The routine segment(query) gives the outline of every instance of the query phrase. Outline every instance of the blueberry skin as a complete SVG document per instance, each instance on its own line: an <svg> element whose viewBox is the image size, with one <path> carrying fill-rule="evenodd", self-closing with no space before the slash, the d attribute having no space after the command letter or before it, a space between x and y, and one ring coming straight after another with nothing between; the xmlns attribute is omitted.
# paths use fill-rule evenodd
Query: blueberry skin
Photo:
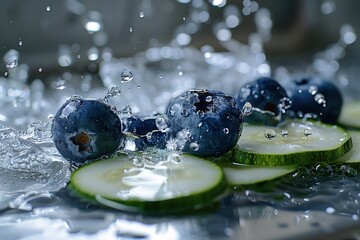
<svg viewBox="0 0 360 240"><path fill-rule="evenodd" d="M108 156L114 153L124 141L124 136L121 131L121 122L115 110L109 105L96 99L71 98L63 104L55 115L52 128L53 140L57 149L64 158L70 161L79 162L84 162L87 160L99 158L103 156Z"/></svg>
<svg viewBox="0 0 360 240"><path fill-rule="evenodd" d="M286 112L282 112L287 109L281 107L283 103L290 104L288 96L285 90L275 79L268 77L261 77L249 83L248 83L241 87L235 98L235 100L241 109L246 102L250 102L253 107L253 111L251 115L244 117L244 122L247 122L253 124L275 126L285 119ZM286 106L287 108L291 106Z"/></svg>
<svg viewBox="0 0 360 240"><path fill-rule="evenodd" d="M214 90L189 90L181 95L171 100L166 112L169 120L171 137L175 138L181 130L189 131L190 135L184 146L183 151L196 155L204 157L213 156L218 156L232 149L237 143L242 131L242 114L234 99L230 96L226 96L222 92Z"/></svg>
<svg viewBox="0 0 360 240"><path fill-rule="evenodd" d="M335 124L341 112L343 101L342 95L338 88L332 83L319 77L303 77L292 81L284 86L288 94L292 101L292 105L291 110L297 115L302 114L316 114L319 119L324 123Z"/></svg>
<svg viewBox="0 0 360 240"><path fill-rule="evenodd" d="M136 150L144 150L148 147L155 147L163 149L166 147L166 143L168 139L168 132L159 130L156 124L156 116L143 117L141 116L132 116L123 120L122 122L123 126L123 133L129 133L135 136L136 138L134 141L136 146Z"/></svg>

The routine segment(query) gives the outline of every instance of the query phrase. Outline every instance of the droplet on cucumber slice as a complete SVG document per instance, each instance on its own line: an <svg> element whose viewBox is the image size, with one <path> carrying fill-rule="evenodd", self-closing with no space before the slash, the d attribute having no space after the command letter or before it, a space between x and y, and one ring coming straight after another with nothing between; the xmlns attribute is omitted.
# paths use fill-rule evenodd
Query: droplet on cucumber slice
<svg viewBox="0 0 360 240"><path fill-rule="evenodd" d="M242 164L262 166L283 166L307 164L312 164L320 162L332 162L337 160L352 148L352 141L348 132L336 125L329 125L318 122L314 122L298 120L294 120L288 122L281 126L271 128L271 132L275 133L274 137L266 137L269 130L268 126L249 125L244 125L243 132L238 142L237 146L224 156L228 160ZM280 134L286 131L287 135Z"/></svg>
<svg viewBox="0 0 360 240"><path fill-rule="evenodd" d="M134 164L131 158L125 155L121 155L105 160L93 162L76 170L71 177L70 186L76 193L86 198L120 210L155 214L162 213L174 213L188 211L209 206L218 200L221 195L227 190L227 183L222 169L213 162L189 155L183 155L180 162L168 161L161 161L157 163L151 162L144 159L144 166L140 167Z"/></svg>
<svg viewBox="0 0 360 240"><path fill-rule="evenodd" d="M340 116L338 121L340 125L345 126L343 127L349 128L360 129L360 120L359 122L360 116L360 101L356 101L352 102L348 102L343 105Z"/></svg>

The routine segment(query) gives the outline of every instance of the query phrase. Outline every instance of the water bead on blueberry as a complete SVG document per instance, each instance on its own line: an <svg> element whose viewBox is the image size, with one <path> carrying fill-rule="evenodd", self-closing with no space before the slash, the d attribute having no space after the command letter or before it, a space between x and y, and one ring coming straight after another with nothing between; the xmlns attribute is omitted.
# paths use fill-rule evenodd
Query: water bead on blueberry
<svg viewBox="0 0 360 240"><path fill-rule="evenodd" d="M296 114L294 115L303 116L307 114L313 115L313 117L318 117L322 122L332 124L336 123L341 111L343 101L341 93L337 87L332 83L319 77L303 77L289 82L284 86L288 94L292 101L291 110Z"/></svg>
<svg viewBox="0 0 360 240"><path fill-rule="evenodd" d="M274 79L269 77L261 77L249 83L248 83L241 87L235 99L241 109L248 101L252 105L253 109L252 114L248 116L244 117L244 122L248 122L248 123L274 126L283 120L287 110L290 106L291 102L286 92L282 86Z"/></svg>
<svg viewBox="0 0 360 240"><path fill-rule="evenodd" d="M240 110L235 101L231 96L226 96L223 92L212 90L189 90L174 99L169 104L166 112L169 120L171 136L181 141L185 139L183 147L183 151L196 155L205 157L210 156L218 156L232 149L236 144L242 132L242 115Z"/></svg>
<svg viewBox="0 0 360 240"><path fill-rule="evenodd" d="M77 97L73 97L63 104L55 115L52 130L53 140L57 149L64 158L70 161L81 162L92 159L96 159L104 156L108 156L114 153L124 141L124 136L121 131L121 122L115 110L109 105L101 101L93 99L86 99Z"/></svg>

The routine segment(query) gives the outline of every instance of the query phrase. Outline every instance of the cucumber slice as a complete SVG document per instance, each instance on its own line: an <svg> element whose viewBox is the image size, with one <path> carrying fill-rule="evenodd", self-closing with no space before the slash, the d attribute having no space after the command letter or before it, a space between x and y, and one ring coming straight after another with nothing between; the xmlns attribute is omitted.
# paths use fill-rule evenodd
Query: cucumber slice
<svg viewBox="0 0 360 240"><path fill-rule="evenodd" d="M306 164L311 164L319 162L329 162L336 161L352 148L352 142L350 136L347 131L335 125L328 125L317 122L308 122L299 120L291 121L280 127L269 128L268 126L244 125L243 133L238 142L237 146L229 153L224 156L224 158L229 158L234 162L250 165L267 166L282 166Z"/></svg>
<svg viewBox="0 0 360 240"><path fill-rule="evenodd" d="M353 146L351 153L351 154L348 160L346 160L346 163L353 167L359 168L360 166L360 131L350 130L348 131L352 139L354 148Z"/></svg>
<svg viewBox="0 0 360 240"><path fill-rule="evenodd" d="M71 177L70 183L70 187L76 192L87 199L94 200L108 206L122 210L133 212L138 212L154 214L163 213L174 213L206 207L214 203L226 190L228 186L222 169L214 163L191 155L182 155L180 162L169 161L156 163L141 159L145 165L142 167L136 166L132 158L124 155L111 158L107 160L97 161L82 167L76 170Z"/></svg>
<svg viewBox="0 0 360 240"><path fill-rule="evenodd" d="M353 102L348 102L343 105L340 116L338 121L340 125L341 125L348 128L353 128L360 129L360 120L359 122L360 116L360 101L357 101Z"/></svg>
<svg viewBox="0 0 360 240"><path fill-rule="evenodd" d="M254 184L275 179L282 176L286 175L296 170L298 166L288 166L266 167L252 166L246 165L242 165L231 163L233 164L226 164L222 165L228 184L234 187L242 185L247 185Z"/></svg>

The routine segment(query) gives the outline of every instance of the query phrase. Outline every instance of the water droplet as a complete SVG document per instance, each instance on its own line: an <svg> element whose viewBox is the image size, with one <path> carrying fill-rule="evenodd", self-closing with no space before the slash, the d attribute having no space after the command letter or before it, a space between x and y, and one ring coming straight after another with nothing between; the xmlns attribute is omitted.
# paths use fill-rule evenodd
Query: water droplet
<svg viewBox="0 0 360 240"><path fill-rule="evenodd" d="M139 17L142 18L144 17L144 12L141 11L139 14Z"/></svg>
<svg viewBox="0 0 360 240"><path fill-rule="evenodd" d="M199 144L196 142L191 142L189 146L192 151L198 151L199 149Z"/></svg>
<svg viewBox="0 0 360 240"><path fill-rule="evenodd" d="M264 133L264 136L268 139L270 140L275 138L276 136L275 130L273 129L266 129Z"/></svg>
<svg viewBox="0 0 360 240"><path fill-rule="evenodd" d="M310 137L312 133L310 129L305 129L304 132L304 136L306 137Z"/></svg>
<svg viewBox="0 0 360 240"><path fill-rule="evenodd" d="M230 132L228 128L224 128L223 130L224 134L229 134L229 132Z"/></svg>
<svg viewBox="0 0 360 240"><path fill-rule="evenodd" d="M20 38L18 43L20 47L21 46L23 45L23 42L21 38Z"/></svg>
<svg viewBox="0 0 360 240"><path fill-rule="evenodd" d="M39 67L41 68L38 68L38 71L41 72L43 71L43 68Z"/></svg>
<svg viewBox="0 0 360 240"><path fill-rule="evenodd" d="M327 208L326 209L326 213L331 214L335 213L335 209L333 207L329 207Z"/></svg>
<svg viewBox="0 0 360 240"><path fill-rule="evenodd" d="M18 64L18 56L16 55L15 55L8 57L8 59L6 61L6 67L11 69L16 67Z"/></svg>
<svg viewBox="0 0 360 240"><path fill-rule="evenodd" d="M167 156L167 161L175 163L177 163L181 162L181 156L178 152L174 151L172 151L168 153Z"/></svg>
<svg viewBox="0 0 360 240"><path fill-rule="evenodd" d="M133 80L133 74L128 68L124 68L121 74L121 83L124 83L129 82Z"/></svg>
<svg viewBox="0 0 360 240"><path fill-rule="evenodd" d="M160 131L165 132L168 128L168 119L166 115L157 115L155 121L156 126Z"/></svg>
<svg viewBox="0 0 360 240"><path fill-rule="evenodd" d="M4 72L4 76L7 77L8 76L8 72L6 72L8 71Z"/></svg>
<svg viewBox="0 0 360 240"><path fill-rule="evenodd" d="M325 102L325 98L323 94L319 93L317 93L314 97L315 101L319 104L325 104L326 100Z"/></svg>
<svg viewBox="0 0 360 240"><path fill-rule="evenodd" d="M66 87L66 81L62 79L59 78L56 82L55 84L56 88L56 89L60 90L64 90Z"/></svg>
<svg viewBox="0 0 360 240"><path fill-rule="evenodd" d="M131 27L129 27L129 32L133 32L133 28Z"/></svg>
<svg viewBox="0 0 360 240"><path fill-rule="evenodd" d="M212 100L212 96L207 96L205 99L206 102L211 102Z"/></svg>
<svg viewBox="0 0 360 240"><path fill-rule="evenodd" d="M46 10L48 13L51 9L51 7L49 6L48 7L47 5Z"/></svg>
<svg viewBox="0 0 360 240"><path fill-rule="evenodd" d="M132 113L132 107L131 109L130 105L126 105L122 110L118 111L118 114L123 115L131 115Z"/></svg>
<svg viewBox="0 0 360 240"><path fill-rule="evenodd" d="M288 135L288 131L286 130L281 130L281 134L283 137L287 137Z"/></svg>
<svg viewBox="0 0 360 240"><path fill-rule="evenodd" d="M112 98L118 96L122 95L121 94L121 88L117 86L114 86L109 89L108 90L108 91L105 97L104 98L105 101L107 101Z"/></svg>
<svg viewBox="0 0 360 240"><path fill-rule="evenodd" d="M147 141L148 139L150 141L152 137L152 132L149 132L147 133L146 134Z"/></svg>
<svg viewBox="0 0 360 240"><path fill-rule="evenodd" d="M253 110L253 108L250 102L246 102L243 107L242 109L242 113L244 116L248 116L252 114Z"/></svg>
<svg viewBox="0 0 360 240"><path fill-rule="evenodd" d="M311 95L315 95L317 93L318 89L318 87L313 85L311 86L310 86L308 90Z"/></svg>

